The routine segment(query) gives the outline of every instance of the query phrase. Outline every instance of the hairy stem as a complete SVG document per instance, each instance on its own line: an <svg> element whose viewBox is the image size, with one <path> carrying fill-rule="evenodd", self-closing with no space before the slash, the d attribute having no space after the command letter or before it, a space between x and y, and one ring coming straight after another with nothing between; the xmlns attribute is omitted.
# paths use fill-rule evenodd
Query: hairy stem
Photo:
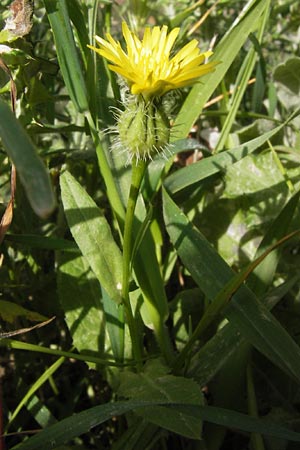
<svg viewBox="0 0 300 450"><path fill-rule="evenodd" d="M130 302L129 295L130 272L132 255L132 247L133 225L135 209L140 187L146 167L146 161L141 160L133 162L132 171L132 177L130 190L126 213L125 222L123 246L123 272L122 295L127 320L131 337L134 358L139 368L141 366L142 356L142 352L141 341L138 336L136 323Z"/></svg>

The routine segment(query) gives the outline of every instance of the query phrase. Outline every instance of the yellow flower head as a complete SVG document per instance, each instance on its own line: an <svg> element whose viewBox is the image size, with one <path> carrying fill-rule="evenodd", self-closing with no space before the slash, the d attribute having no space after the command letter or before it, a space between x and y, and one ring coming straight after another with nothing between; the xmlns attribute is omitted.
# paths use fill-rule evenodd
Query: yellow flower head
<svg viewBox="0 0 300 450"><path fill-rule="evenodd" d="M115 41L110 34L107 34L105 40L97 36L95 38L100 48L88 46L111 62L109 68L123 77L128 83L132 94L137 95L141 94L147 99L160 96L171 90L183 87L196 82L198 78L214 70L216 63L205 63L205 60L213 53L209 51L201 53L198 47L198 42L194 39L186 45L172 57L169 56L180 29L175 27L168 35L166 26L150 28L146 28L144 34L142 41L130 30L125 22L122 23L122 29L127 48L127 54L122 48L119 42Z"/></svg>

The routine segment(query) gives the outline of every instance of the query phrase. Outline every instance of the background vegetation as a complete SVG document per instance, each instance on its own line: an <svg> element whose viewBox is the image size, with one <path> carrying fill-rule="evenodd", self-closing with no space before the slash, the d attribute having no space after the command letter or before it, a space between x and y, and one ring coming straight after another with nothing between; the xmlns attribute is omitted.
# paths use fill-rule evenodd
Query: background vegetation
<svg viewBox="0 0 300 450"><path fill-rule="evenodd" d="M35 0L32 20L29 9L17 24L18 31L5 32L11 1L1 1L0 66L0 194L2 215L0 272L1 364L1 449L125 449L290 450L299 448L300 351L299 214L299 135L300 61L299 53L300 13L298 0L204 1L157 1ZM221 63L194 87L171 95L166 100L172 125L171 148L167 158L155 158L148 166L136 211L130 296L143 355L142 363L132 358L132 345L117 287L122 271L122 238L131 171L125 154L110 149L112 137L104 131L115 123L112 108L122 108L122 90L104 62L87 48L96 33L102 37L108 29L115 38L122 40L120 24L124 18L139 34L146 24L181 26L178 47L196 37L202 50L214 46L214 59ZM17 181L15 190L12 165L16 167Z"/></svg>

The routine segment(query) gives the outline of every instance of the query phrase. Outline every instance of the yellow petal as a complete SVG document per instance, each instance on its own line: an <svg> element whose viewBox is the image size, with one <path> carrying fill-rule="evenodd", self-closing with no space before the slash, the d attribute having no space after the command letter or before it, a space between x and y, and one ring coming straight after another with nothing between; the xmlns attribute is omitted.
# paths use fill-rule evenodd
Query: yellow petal
<svg viewBox="0 0 300 450"><path fill-rule="evenodd" d="M95 39L99 47L89 46L90 48L98 53L111 62L109 68L123 77L127 82L132 94L137 95L142 94L148 98L162 95L170 90L185 86L196 82L198 78L207 73L213 71L216 63L206 63L207 58L213 53L209 51L201 53L198 47L198 43L195 39L188 43L170 59L170 53L181 29L175 27L169 34L166 26L161 27L157 26L152 28L146 27L142 41L130 29L124 21L122 25L122 30L126 45L126 50L122 49L120 42L114 40L114 39L108 32L106 39L96 36Z"/></svg>

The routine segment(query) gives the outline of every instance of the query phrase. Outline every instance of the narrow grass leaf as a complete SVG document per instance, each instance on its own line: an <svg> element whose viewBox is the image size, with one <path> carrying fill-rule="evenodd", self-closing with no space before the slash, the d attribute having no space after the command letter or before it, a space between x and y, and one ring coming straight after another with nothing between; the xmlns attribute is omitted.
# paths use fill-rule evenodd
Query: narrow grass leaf
<svg viewBox="0 0 300 450"><path fill-rule="evenodd" d="M265 258L269 256L271 252L283 243L299 234L300 230L296 230L298 231L291 233L280 240L270 247L262 254L242 270L236 274L227 282L216 296L207 307L204 313L198 323L188 343L178 357L174 368L180 367L184 362L185 358L196 341L201 338L216 319L220 315L223 313L226 306L233 296L243 284L244 282L253 271Z"/></svg>
<svg viewBox="0 0 300 450"><path fill-rule="evenodd" d="M158 406L168 406L173 408L180 412L198 417L206 421L232 428L240 429L245 432L258 432L265 435L275 436L281 439L286 439L291 441L300 442L300 433L293 432L284 427L278 425L267 421L258 419L239 413L225 409L206 406L199 406L166 402L152 401L148 402L138 401L127 401L125 402L118 402L101 405L81 412L65 419L45 429L25 442L16 446L11 450L49 450L54 449L76 437L88 432L94 427L103 423L111 418L139 408Z"/></svg>
<svg viewBox="0 0 300 450"><path fill-rule="evenodd" d="M252 140L233 149L210 156L195 163L187 166L177 171L166 178L164 184L168 191L173 194L212 175L224 170L243 158L252 153L266 142L286 125L286 123L284 123L270 131Z"/></svg>
<svg viewBox="0 0 300 450"><path fill-rule="evenodd" d="M75 43L69 15L66 0L44 0L46 10L51 27L53 32L58 59L61 71L70 97L77 109L81 112L88 110L88 105L87 92L82 69Z"/></svg>
<svg viewBox="0 0 300 450"><path fill-rule="evenodd" d="M265 0L255 2L257 3L252 7L252 4L241 20L224 37L216 47L212 60L221 62L216 67L214 72L204 76L199 83L194 86L184 103L176 119L172 132L172 141L186 137L193 124L201 112L205 104L223 78L243 45L246 41L249 35L256 28L258 21L266 6Z"/></svg>
<svg viewBox="0 0 300 450"><path fill-rule="evenodd" d="M51 214L55 207L55 199L51 184L49 175L42 161L38 155L28 135L14 115L8 105L4 102L0 100L0 136L4 147L9 157L15 166L19 177L24 188L29 201L33 209L38 216L45 218Z"/></svg>
<svg viewBox="0 0 300 450"><path fill-rule="evenodd" d="M193 405L184 406L176 405L179 410L185 411L189 410L195 414L199 411L199 414L205 421L224 426L230 429L236 429L251 433L255 432L264 435L268 435L291 441L299 442L300 438L300 433L288 430L287 428L263 419L259 419L237 412L223 408L211 407L197 407Z"/></svg>
<svg viewBox="0 0 300 450"><path fill-rule="evenodd" d="M299 192L292 196L285 206L272 223L258 248L256 253L256 257L261 256L266 250L269 247L280 240L287 232L290 226L293 217L299 202L300 193ZM254 269L252 274L247 283L248 287L259 297L265 292L271 284L281 255L280 249L274 251L265 258L258 267Z"/></svg>
<svg viewBox="0 0 300 450"><path fill-rule="evenodd" d="M256 46L259 46L262 40L264 31L269 14L270 4L270 0L266 0L265 3L265 10L259 21L258 33L258 39L256 42L257 45L252 47L248 53L241 67L236 80L234 93L228 106L228 111L215 151L216 152L223 149L227 140L243 97L248 85L248 83L257 59L257 50Z"/></svg>
<svg viewBox="0 0 300 450"><path fill-rule="evenodd" d="M87 46L90 42L89 41L89 37L88 30L86 24L86 19L84 16L83 8L86 8L84 4L80 4L79 0L66 0L69 15L72 22L75 28L77 34L81 52L82 57L86 60L89 52L90 52Z"/></svg>
<svg viewBox="0 0 300 450"><path fill-rule="evenodd" d="M181 25L187 17L191 16L194 10L200 7L200 6L202 2L197 1L197 2L186 8L181 12L177 14L172 18L171 17L170 22L171 28L178 27L182 26Z"/></svg>
<svg viewBox="0 0 300 450"><path fill-rule="evenodd" d="M38 389L46 383L51 376L58 370L65 360L65 358L61 357L47 369L43 373L33 384L19 403L15 409L12 413L9 420L8 428L16 418L22 408L28 404L30 400Z"/></svg>
<svg viewBox="0 0 300 450"><path fill-rule="evenodd" d="M86 192L70 173L64 172L61 176L61 182L62 200L67 220L72 234L77 244L100 283L104 288L111 299L119 303L121 302L122 270L122 257L119 249L113 238L110 227L102 213L90 196Z"/></svg>
<svg viewBox="0 0 300 450"><path fill-rule="evenodd" d="M72 241L66 239L56 238L49 237L32 234L33 235L25 234L7 234L5 238L7 243L8 241L13 245L24 246L33 249L33 248L42 249L57 250L75 252L79 252L78 246Z"/></svg>
<svg viewBox="0 0 300 450"><path fill-rule="evenodd" d="M230 322L223 327L198 351L193 355L188 372L189 376L196 380L202 386L206 386L218 372L226 363L230 357L239 347L245 340L236 328L235 329ZM271 310L295 285L299 281L299 277L293 277L292 279L273 289L263 301L267 308Z"/></svg>
<svg viewBox="0 0 300 450"><path fill-rule="evenodd" d="M264 354L276 365L277 365L300 383L300 349L290 336L263 304L259 302L252 291L243 285L233 296L225 312L226 316L244 337L255 347ZM212 301L235 274L232 270L200 232L190 223L186 217L164 190L164 215L168 233L182 261L206 296Z"/></svg>
<svg viewBox="0 0 300 450"><path fill-rule="evenodd" d="M147 168L144 176L143 185L143 195L147 200L151 201L153 197L160 187L161 185L163 172L165 175L170 169L172 165L173 160L173 156L181 152L188 151L195 151L199 150L204 153L206 152L210 154L206 147L201 144L198 140L190 138L187 139L182 139L172 143L166 152L169 159L167 161L164 155L159 155L152 160L149 164Z"/></svg>
<svg viewBox="0 0 300 450"><path fill-rule="evenodd" d="M39 399L38 395L33 395L29 400L26 406L27 409L34 418L35 421L42 427L50 426L51 425L57 422L56 418L54 416L48 407L49 406L46 406L44 402Z"/></svg>
<svg viewBox="0 0 300 450"><path fill-rule="evenodd" d="M18 350L33 352L41 353L54 356L62 356L66 358L75 359L75 360L94 363L98 365L117 367L124 367L124 364L117 363L113 361L88 354L78 354L73 352L63 351L58 349L54 349L46 347L39 345L32 344L7 338L2 338L0 335L0 346ZM126 365L132 365L130 362Z"/></svg>

